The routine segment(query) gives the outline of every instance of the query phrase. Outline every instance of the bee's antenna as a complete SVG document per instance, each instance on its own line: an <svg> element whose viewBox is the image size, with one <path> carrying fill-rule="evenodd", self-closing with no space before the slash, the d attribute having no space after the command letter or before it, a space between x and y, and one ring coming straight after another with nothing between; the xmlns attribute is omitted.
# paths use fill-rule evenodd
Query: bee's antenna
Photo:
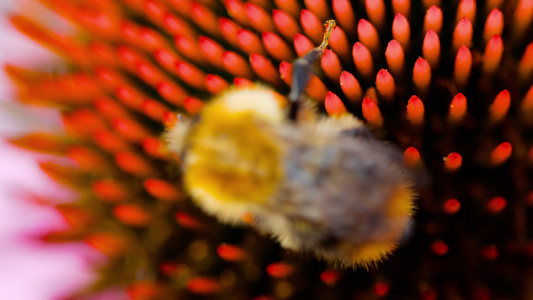
<svg viewBox="0 0 533 300"><path fill-rule="evenodd" d="M328 44L331 33L336 24L335 20L328 20L325 24L326 27L322 43L317 47L311 50L302 57L295 60L293 64L292 81L292 87L289 96L290 106L289 117L292 121L296 119L299 107L301 101L300 97L304 94L307 84L313 71L312 66L317 59L321 57Z"/></svg>

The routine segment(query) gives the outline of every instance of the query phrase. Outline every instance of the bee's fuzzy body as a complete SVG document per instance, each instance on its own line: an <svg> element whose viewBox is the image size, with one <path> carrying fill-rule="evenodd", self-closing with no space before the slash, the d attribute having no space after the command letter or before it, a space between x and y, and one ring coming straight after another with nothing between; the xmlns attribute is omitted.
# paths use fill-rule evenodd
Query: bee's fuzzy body
<svg viewBox="0 0 533 300"><path fill-rule="evenodd" d="M403 163L401 153L388 143L374 139L363 124L351 115L334 118L321 117L312 110L306 110L296 122L288 119L283 97L258 84L248 88L230 90L210 102L199 115L199 119L179 122L167 135L170 148L182 156L185 188L199 206L223 222L236 224L241 223L244 215L252 214L257 230L275 236L283 247L298 251L310 251L323 258L346 265L366 265L376 262L393 250L409 225L413 207L412 181Z"/></svg>

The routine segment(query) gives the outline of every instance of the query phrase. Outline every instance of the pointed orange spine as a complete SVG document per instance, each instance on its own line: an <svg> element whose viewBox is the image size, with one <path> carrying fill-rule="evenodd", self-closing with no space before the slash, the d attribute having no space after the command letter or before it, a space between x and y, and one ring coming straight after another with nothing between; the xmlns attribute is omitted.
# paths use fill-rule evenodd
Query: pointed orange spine
<svg viewBox="0 0 533 300"><path fill-rule="evenodd" d="M523 99L522 100L520 107L521 112L524 116L526 120L533 120L533 85L531 85L531 86L526 93Z"/></svg>
<svg viewBox="0 0 533 300"><path fill-rule="evenodd" d="M244 3L239 0L225 0L224 3L225 6L229 16L238 22L243 25L248 25L248 16L247 16Z"/></svg>
<svg viewBox="0 0 533 300"><path fill-rule="evenodd" d="M414 95L408 100L407 107L407 120L414 126L419 126L423 124L424 122L424 114L425 110L424 105L420 98L419 98L415 95Z"/></svg>
<svg viewBox="0 0 533 300"><path fill-rule="evenodd" d="M212 94L216 94L220 93L229 87L229 85L227 81L226 81L221 77L215 74L207 74L206 77L206 90Z"/></svg>
<svg viewBox="0 0 533 300"><path fill-rule="evenodd" d="M118 134L126 140L135 143L139 143L143 139L150 135L150 133L144 126L137 122L132 119L122 118L116 118L111 122L112 126Z"/></svg>
<svg viewBox="0 0 533 300"><path fill-rule="evenodd" d="M331 16L328 3L324 0L304 0L305 5L308 10L312 12L323 22L324 22L331 18Z"/></svg>
<svg viewBox="0 0 533 300"><path fill-rule="evenodd" d="M417 90L425 94L428 90L431 82L431 68L427 61L423 58L419 57L415 63L413 70L413 82Z"/></svg>
<svg viewBox="0 0 533 300"><path fill-rule="evenodd" d="M196 98L192 97L186 97L184 101L184 107L187 112L192 115L196 115L199 111L200 112L203 106L203 102L200 100Z"/></svg>
<svg viewBox="0 0 533 300"><path fill-rule="evenodd" d="M130 86L120 86L116 88L115 95L119 101L127 107L131 109L136 111L139 110L141 104L145 95L141 93L135 89Z"/></svg>
<svg viewBox="0 0 533 300"><path fill-rule="evenodd" d="M438 36L434 31L430 29L426 33L423 43L423 56L433 68L437 68L439 66L440 56L440 41Z"/></svg>
<svg viewBox="0 0 533 300"><path fill-rule="evenodd" d="M525 82L533 75L533 42L527 46L527 47L518 65L518 69L517 72L520 79Z"/></svg>
<svg viewBox="0 0 533 300"><path fill-rule="evenodd" d="M396 89L394 80L390 73L386 70L382 69L377 73L376 78L376 83L375 81L377 91L382 98L389 101L393 99L394 98Z"/></svg>
<svg viewBox="0 0 533 300"><path fill-rule="evenodd" d="M376 104L372 99L367 97L368 98L363 99L362 106L362 111L364 119L368 122L371 126L378 127L378 128L383 126L383 119L380 111Z"/></svg>
<svg viewBox="0 0 533 300"><path fill-rule="evenodd" d="M449 109L448 116L448 120L452 123L457 123L461 121L465 116L467 111L467 100L465 96L461 93L458 93L452 100Z"/></svg>
<svg viewBox="0 0 533 300"><path fill-rule="evenodd" d="M212 295L221 292L222 287L219 281L215 279L206 277L194 277L188 281L187 285L187 289L193 293L203 295Z"/></svg>
<svg viewBox="0 0 533 300"><path fill-rule="evenodd" d="M506 161L508 160L511 155L512 151L512 145L508 142L503 142L493 149L490 156L490 161L493 166L498 166L502 164Z"/></svg>
<svg viewBox="0 0 533 300"><path fill-rule="evenodd" d="M302 9L300 17L300 21L305 34L313 43L317 45L321 43L323 38L324 28L322 23L310 10Z"/></svg>
<svg viewBox="0 0 533 300"><path fill-rule="evenodd" d="M442 256L448 253L449 249L449 248L448 244L441 240L436 240L438 241L434 241L431 245L431 248L432 252L439 256Z"/></svg>
<svg viewBox="0 0 533 300"><path fill-rule="evenodd" d="M492 36L497 35L502 35L504 26L504 21L503 14L499 9L495 8L489 13L484 26L483 35L483 40L488 41Z"/></svg>
<svg viewBox="0 0 533 300"><path fill-rule="evenodd" d="M231 74L236 77L240 77L251 78L253 77L252 72L245 59L234 52L230 51L225 51L223 54L223 64L226 70Z"/></svg>
<svg viewBox="0 0 533 300"><path fill-rule="evenodd" d="M511 101L511 97L509 92L506 88L497 95L492 103L489 108L489 120L494 123L502 121L505 117L510 107Z"/></svg>
<svg viewBox="0 0 533 300"><path fill-rule="evenodd" d="M185 212L177 212L175 217L178 224L183 227L192 230L201 230L205 228L205 225L199 221L199 220Z"/></svg>
<svg viewBox="0 0 533 300"><path fill-rule="evenodd" d="M421 159L419 151L414 147L408 147L404 152L404 164L409 168L415 168L421 164Z"/></svg>
<svg viewBox="0 0 533 300"><path fill-rule="evenodd" d="M443 209L446 213L450 214L454 214L458 212L460 210L461 204L457 199L453 198L449 199L443 204Z"/></svg>
<svg viewBox="0 0 533 300"><path fill-rule="evenodd" d="M491 75L495 73L499 66L502 56L504 50L503 41L499 35L494 35L489 41L485 49L483 57L483 73L487 75Z"/></svg>
<svg viewBox="0 0 533 300"><path fill-rule="evenodd" d="M271 16L260 6L249 2L245 4L245 10L248 17L248 22L256 31L260 32L267 31L274 32L275 28L274 23Z"/></svg>
<svg viewBox="0 0 533 300"><path fill-rule="evenodd" d="M338 79L342 71L342 67L340 62L336 54L332 51L328 49L326 49L323 54L321 58L321 64L322 68L330 80L335 81Z"/></svg>
<svg viewBox="0 0 533 300"><path fill-rule="evenodd" d="M92 138L97 146L104 150L110 153L114 153L120 151L127 151L132 149L129 144L115 134L108 130L98 130L93 134Z"/></svg>
<svg viewBox="0 0 533 300"><path fill-rule="evenodd" d="M179 17L168 12L166 12L163 18L163 27L170 35L175 36L184 36L190 38L194 38L196 35L196 31L184 20Z"/></svg>
<svg viewBox="0 0 533 300"><path fill-rule="evenodd" d="M265 48L270 55L270 56L279 61L287 60L287 61L295 59L293 53L291 49L284 40L280 38L277 34L270 32L265 31L262 35L262 41Z"/></svg>
<svg viewBox="0 0 533 300"><path fill-rule="evenodd" d="M462 157L459 153L455 152L453 152L444 158L444 168L449 172L455 172L461 167L462 163Z"/></svg>
<svg viewBox="0 0 533 300"><path fill-rule="evenodd" d="M453 50L457 50L463 45L469 48L471 47L472 43L473 29L471 21L467 18L462 18L457 24L455 28L453 33L452 42Z"/></svg>
<svg viewBox="0 0 533 300"><path fill-rule="evenodd" d="M356 18L351 2L347 0L333 0L332 5L335 18L339 25L347 31L350 36L355 35L356 22Z"/></svg>
<svg viewBox="0 0 533 300"><path fill-rule="evenodd" d="M385 56L387 63L389 69L394 76L399 77L403 73L405 56L403 49L399 42L395 40L391 40L388 44L385 52Z"/></svg>
<svg viewBox="0 0 533 300"><path fill-rule="evenodd" d="M152 164L147 161L142 157L134 153L125 151L122 151L115 154L114 158L117 165L120 168L125 172L133 175L139 177L149 177L153 176L157 174L156 170L153 168Z"/></svg>
<svg viewBox="0 0 533 300"><path fill-rule="evenodd" d="M123 184L111 179L107 179L105 180L100 180L94 181L91 187L93 193L99 198L103 201L108 202L117 202L124 201L128 199L132 196L128 188Z"/></svg>
<svg viewBox="0 0 533 300"><path fill-rule="evenodd" d="M338 270L330 269L326 269L328 270L324 270L320 275L320 278L322 282L331 287L336 285L337 282L341 279L342 275L342 273Z"/></svg>
<svg viewBox="0 0 533 300"><path fill-rule="evenodd" d="M329 41L329 45L332 50L338 55L341 60L348 62L351 58L351 47L348 41L346 34L340 26L336 26L332 31Z"/></svg>
<svg viewBox="0 0 533 300"><path fill-rule="evenodd" d="M200 90L205 90L205 73L198 68L184 61L177 61L176 64L176 73L180 79L190 86Z"/></svg>
<svg viewBox="0 0 533 300"><path fill-rule="evenodd" d="M383 0L365 0L365 7L368 17L374 26L375 26L381 30L385 29L385 16L386 18L385 4Z"/></svg>
<svg viewBox="0 0 533 300"><path fill-rule="evenodd" d="M325 99L325 107L327 112L329 116L334 117L339 117L347 113L347 112L346 108L340 98L332 92L331 91L327 93L327 95Z"/></svg>
<svg viewBox="0 0 533 300"><path fill-rule="evenodd" d="M191 2L191 20L199 27L208 33L213 37L221 37L220 29L218 26L218 22L217 15L211 10L207 7L197 2Z"/></svg>
<svg viewBox="0 0 533 300"><path fill-rule="evenodd" d="M497 196L492 198L486 203L486 207L488 211L495 214L500 212L504 210L506 208L507 204L507 200L504 198L500 196Z"/></svg>
<svg viewBox="0 0 533 300"><path fill-rule="evenodd" d="M144 180L143 185L145 190L152 196L160 200L165 201L172 202L180 200L182 196L181 192L172 184L162 179L154 178Z"/></svg>
<svg viewBox="0 0 533 300"><path fill-rule="evenodd" d="M264 48L260 38L253 32L247 29L240 29L237 33L238 42L241 48L245 53L250 54L254 53L264 55L266 55L266 52Z"/></svg>
<svg viewBox="0 0 533 300"><path fill-rule="evenodd" d="M219 44L213 40L209 38L204 36L199 36L198 40L200 48L205 60L206 60L212 65L218 68L222 69L223 67L222 60L222 56L225 49Z"/></svg>
<svg viewBox="0 0 533 300"><path fill-rule="evenodd" d="M116 204L113 209L112 212L116 219L123 223L131 226L142 227L148 225L152 219L152 218L145 209L138 205L134 204Z"/></svg>
<svg viewBox="0 0 533 300"><path fill-rule="evenodd" d="M17 137L9 140L9 142L21 148L26 149L33 151L42 153L59 154L64 154L66 150L69 143L66 138L45 133L36 132L21 137Z"/></svg>
<svg viewBox="0 0 533 300"><path fill-rule="evenodd" d="M356 42L353 47L352 54L353 58L356 68L360 75L368 79L372 78L373 72L373 62L372 57L369 50L360 42Z"/></svg>
<svg viewBox="0 0 533 300"><path fill-rule="evenodd" d="M222 17L220 17L219 20L219 24L222 36L223 36L224 40L234 47L239 47L239 42L237 36L237 32L243 28L240 26L235 22L233 20Z"/></svg>
<svg viewBox="0 0 533 300"><path fill-rule="evenodd" d="M81 146L70 146L66 152L66 156L75 161L79 169L84 172L98 174L102 174L110 171L110 166L108 163L107 158L102 155L103 154L87 147Z"/></svg>
<svg viewBox="0 0 533 300"><path fill-rule="evenodd" d="M301 30L299 24L293 19L291 15L282 10L274 9L272 13L273 21L274 19L274 24L279 33L289 40L294 40L296 34L301 34Z"/></svg>
<svg viewBox="0 0 533 300"><path fill-rule="evenodd" d="M267 266L267 272L271 277L276 278L284 278L290 275L294 270L293 266L287 263L283 262L279 262L277 263L273 263Z"/></svg>
<svg viewBox="0 0 533 300"><path fill-rule="evenodd" d="M156 100L147 98L149 99L145 99L141 105L141 111L146 115L149 117L154 120L162 123L165 112L169 111L170 109L166 106L160 102Z"/></svg>
<svg viewBox="0 0 533 300"><path fill-rule="evenodd" d="M193 62L200 64L204 64L204 58L201 51L200 52L200 47L197 41L196 37L192 38L188 38L184 36L176 36L174 39L174 43L180 54Z"/></svg>
<svg viewBox="0 0 533 300"><path fill-rule="evenodd" d="M360 19L358 23L357 29L359 40L362 44L364 44L367 49L375 55L379 52L380 48L379 37L378 33L375 27L371 23L364 19Z"/></svg>
<svg viewBox="0 0 533 300"><path fill-rule="evenodd" d="M470 76L472 64L472 56L470 50L464 45L459 48L459 50L457 53L455 61L453 77L455 82L459 88L463 88L468 83Z"/></svg>
<svg viewBox="0 0 533 300"><path fill-rule="evenodd" d="M394 14L398 14L399 13L409 18L411 9L411 1L409 0L392 0L392 7Z"/></svg>
<svg viewBox="0 0 533 300"><path fill-rule="evenodd" d="M530 25L533 19L533 0L520 0L517 4L514 12L513 25L513 33L517 39L518 38L528 31L527 29Z"/></svg>
<svg viewBox="0 0 533 300"><path fill-rule="evenodd" d="M313 44L305 35L297 34L294 39L294 47L298 57L302 57L303 56L312 49L315 48Z"/></svg>
<svg viewBox="0 0 533 300"><path fill-rule="evenodd" d="M293 18L297 19L299 16L301 11L301 7L298 0L274 0L275 5L280 9L281 9L289 13Z"/></svg>
<svg viewBox="0 0 533 300"><path fill-rule="evenodd" d="M458 6L456 13L456 22L460 21L461 19L465 17L469 19L472 23L475 23L476 15L476 11L477 5L475 0L461 0Z"/></svg>
<svg viewBox="0 0 533 300"><path fill-rule="evenodd" d="M277 70L273 65L271 61L262 56L258 54L250 54L250 64L253 70L258 77L272 85L277 86L281 86L282 82L279 74Z"/></svg>
<svg viewBox="0 0 533 300"><path fill-rule="evenodd" d="M178 85L170 82L162 82L155 87L164 100L176 106L181 106L183 103L183 101L187 95L186 91Z"/></svg>
<svg viewBox="0 0 533 300"><path fill-rule="evenodd" d="M339 80L341 88L344 94L349 100L350 101L355 103L361 101L362 95L362 90L360 85L356 78L350 73L346 71L343 71L340 76L340 80Z"/></svg>
<svg viewBox="0 0 533 300"><path fill-rule="evenodd" d="M405 51L409 50L410 42L410 26L409 22L405 16L399 13L397 13L394 18L393 22L392 29L393 38L399 42L402 46Z"/></svg>
<svg viewBox="0 0 533 300"><path fill-rule="evenodd" d="M424 21L424 32L426 32L431 29L432 30L436 33L439 34L442 27L443 17L442 11L439 7L432 5L426 12L425 18Z"/></svg>
<svg viewBox="0 0 533 300"><path fill-rule="evenodd" d="M236 262L245 260L248 256L247 252L240 247L228 244L223 244L219 246L218 246L217 250L218 256L227 261L231 261Z"/></svg>

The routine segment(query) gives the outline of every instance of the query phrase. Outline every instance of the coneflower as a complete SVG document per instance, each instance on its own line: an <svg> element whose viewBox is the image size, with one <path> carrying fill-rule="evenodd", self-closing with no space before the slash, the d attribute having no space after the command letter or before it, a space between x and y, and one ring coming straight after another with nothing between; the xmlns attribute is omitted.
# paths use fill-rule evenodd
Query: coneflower
<svg viewBox="0 0 533 300"><path fill-rule="evenodd" d="M92 1L40 0L44 4L80 28L76 37L64 37L49 31L25 16L11 16L12 23L23 33L61 55L70 71L56 75L7 65L6 70L20 88L20 102L55 106L61 111L68 136L55 136L37 132L11 141L24 148L63 155L78 163L74 168L47 162L40 165L49 176L80 191L78 202L57 206L71 226L68 231L52 232L43 237L48 242L85 241L110 257L94 288L125 287L132 299L192 299L202 295L228 299L276 299L280 298L355 299L389 298L394 299L524 299L533 297L532 238L533 172L533 1L442 1L370 0L353 2L345 0L283 0L267 1L159 0ZM177 158L166 151L161 134L176 122L176 111L192 115L201 110L203 103L232 85L245 86L259 80L285 95L290 89L292 61L321 43L325 20L335 18L338 25L331 34L330 47L320 59L321 71L311 78L307 91L331 117L351 112L404 150L405 163L412 168L425 168L430 180L419 201L413 231L402 247L376 268L340 270L315 259L281 249L275 242L251 229L224 227L198 210L181 190Z"/></svg>

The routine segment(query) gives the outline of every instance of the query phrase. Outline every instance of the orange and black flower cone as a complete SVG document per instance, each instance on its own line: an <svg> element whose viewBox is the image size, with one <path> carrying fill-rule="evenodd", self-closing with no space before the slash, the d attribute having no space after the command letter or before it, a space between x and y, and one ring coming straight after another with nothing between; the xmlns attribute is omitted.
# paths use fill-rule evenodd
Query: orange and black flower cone
<svg viewBox="0 0 533 300"><path fill-rule="evenodd" d="M533 297L533 33L533 1L442 1L370 0L353 2L345 0L282 0L268 1L160 0L94 1L40 0L79 29L75 37L62 37L24 16L12 16L11 21L21 32L64 57L68 72L55 75L8 65L5 69L20 90L19 100L24 103L54 106L61 111L68 136L56 136L37 132L11 141L16 145L32 150L62 155L77 163L73 168L46 161L40 165L49 176L79 191L79 201L57 207L71 226L68 231L52 232L43 237L48 242L85 241L110 257L103 267L96 288L125 287L132 299L197 299L200 295L223 299L525 299ZM244 86L260 80L285 95L290 90L292 61L321 43L325 20L333 18L338 22L320 62L321 69L312 79L306 91L333 117L351 112L404 150L405 163L412 168L425 168L430 180L419 201L412 233L403 246L375 269L339 270L309 257L287 252L271 240L250 229L224 227L200 212L180 189L179 160L165 150L162 133L176 122L176 112L195 115L205 102L231 85Z"/></svg>

